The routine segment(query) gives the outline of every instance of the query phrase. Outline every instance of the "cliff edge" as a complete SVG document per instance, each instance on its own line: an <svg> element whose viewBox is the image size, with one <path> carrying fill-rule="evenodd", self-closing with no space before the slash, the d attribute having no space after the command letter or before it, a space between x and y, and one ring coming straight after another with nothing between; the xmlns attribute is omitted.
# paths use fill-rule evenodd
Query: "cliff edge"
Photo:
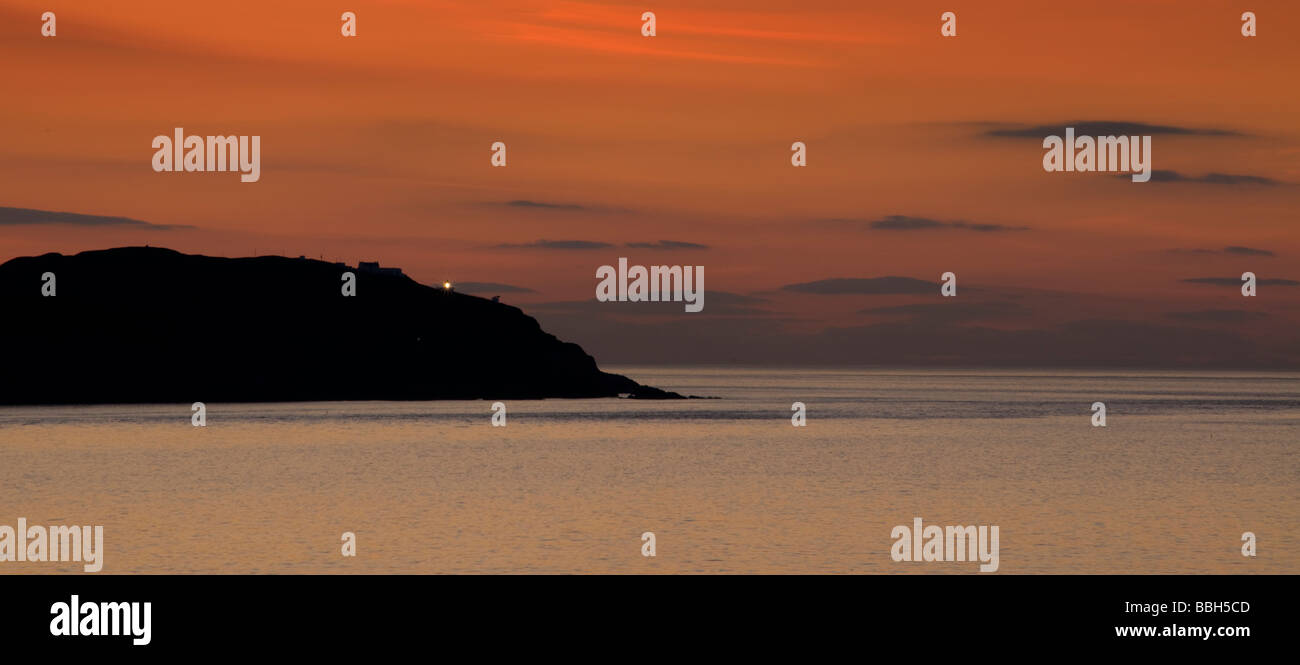
<svg viewBox="0 0 1300 665"><path fill-rule="evenodd" d="M398 271L354 268L317 260L284 257L224 258L190 255L162 248L129 247L78 253L17 258L0 265L0 346L5 352L0 404L132 403L341 400L510 399L601 397L682 398L677 394L642 385L620 375L603 372L578 345L557 340L518 308L473 296L421 285ZM342 296L344 272L355 274L355 296ZM45 273L53 273L54 297L43 296Z"/></svg>

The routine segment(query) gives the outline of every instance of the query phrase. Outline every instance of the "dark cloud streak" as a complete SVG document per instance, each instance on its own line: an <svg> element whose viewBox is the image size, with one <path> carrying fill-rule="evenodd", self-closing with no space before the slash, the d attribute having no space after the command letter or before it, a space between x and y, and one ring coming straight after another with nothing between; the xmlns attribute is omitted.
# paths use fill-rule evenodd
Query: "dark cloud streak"
<svg viewBox="0 0 1300 665"><path fill-rule="evenodd" d="M1209 285L1231 287L1240 287L1244 282L1239 278L1201 277L1199 278L1188 278L1180 280L1182 282ZM1267 279L1257 279L1256 284L1262 286L1296 286L1300 285L1300 281L1278 278L1271 278Z"/></svg>
<svg viewBox="0 0 1300 665"><path fill-rule="evenodd" d="M1050 135L1063 136L1067 127L1073 127L1076 136L1165 135L1238 137L1244 135L1234 131L1212 128L1196 128L1151 124L1133 121L1094 120L1089 121L1082 121L991 129L985 132L986 136L1005 138L1044 138Z"/></svg>
<svg viewBox="0 0 1300 665"><path fill-rule="evenodd" d="M1202 310L1200 311L1190 311L1170 312L1166 314L1167 318L1183 321L1211 323L1241 323L1265 318L1267 313L1244 310Z"/></svg>
<svg viewBox="0 0 1300 665"><path fill-rule="evenodd" d="M682 241L662 240L655 242L628 242L625 246L629 248L665 250L698 250L709 249L708 245Z"/></svg>
<svg viewBox="0 0 1300 665"><path fill-rule="evenodd" d="M1157 170L1151 170L1150 182L1220 185L1245 185L1278 186L1286 183L1266 177L1240 174L1208 173L1203 176L1197 176L1185 175L1173 170ZM1113 177L1131 180L1130 174L1124 173Z"/></svg>
<svg viewBox="0 0 1300 665"><path fill-rule="evenodd" d="M495 293L538 293L534 290L529 288L506 284L490 282L455 282L454 285L455 290L462 292L471 294L492 292ZM441 285L434 285L439 288Z"/></svg>
<svg viewBox="0 0 1300 665"><path fill-rule="evenodd" d="M1167 250L1168 253L1175 254L1226 254L1244 256L1275 257L1276 253L1266 250L1241 246L1229 246L1220 250L1216 249L1201 248L1189 249L1178 248Z"/></svg>
<svg viewBox="0 0 1300 665"><path fill-rule="evenodd" d="M613 248L613 244L601 242L582 240L549 240L543 239L530 243L506 243L495 245L494 248L507 249L531 249L554 250L585 250Z"/></svg>
<svg viewBox="0 0 1300 665"><path fill-rule="evenodd" d="M909 316L912 320L939 323L948 323L1021 317L1031 314L1032 310L1028 307L1018 303L994 301L990 302L965 302L918 303L862 309L857 313L871 315L896 316Z"/></svg>
<svg viewBox="0 0 1300 665"><path fill-rule="evenodd" d="M61 224L92 227L130 227L153 230L166 230L191 229L196 227L185 225L165 225L152 223L125 217L94 215L11 207L0 207L0 226Z"/></svg>
<svg viewBox="0 0 1300 665"><path fill-rule="evenodd" d="M826 295L861 294L866 295L920 294L938 294L939 284L908 277L887 276L874 278L833 278L781 286L782 290L802 293Z"/></svg>
<svg viewBox="0 0 1300 665"><path fill-rule="evenodd" d="M511 207L526 208L552 209L557 210L589 210L590 208L578 204L556 203L520 199L506 202L504 205Z"/></svg>

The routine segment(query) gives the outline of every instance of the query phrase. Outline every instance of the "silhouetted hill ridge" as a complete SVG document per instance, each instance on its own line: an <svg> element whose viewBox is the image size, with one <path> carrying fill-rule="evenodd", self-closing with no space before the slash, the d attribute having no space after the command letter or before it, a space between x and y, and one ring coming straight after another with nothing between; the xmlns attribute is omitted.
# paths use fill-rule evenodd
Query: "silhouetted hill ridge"
<svg viewBox="0 0 1300 665"><path fill-rule="evenodd" d="M54 253L13 259L0 266L0 342L8 357L0 390L0 403L117 403L395 399L487 399L630 396L652 398L680 397L601 370L578 345L557 340L518 308L474 296L424 286L401 274L382 274L319 260L273 256L231 258L190 255L163 248L126 247L67 255ZM56 297L41 296L42 273L55 273ZM356 296L342 296L343 272L356 274Z"/></svg>

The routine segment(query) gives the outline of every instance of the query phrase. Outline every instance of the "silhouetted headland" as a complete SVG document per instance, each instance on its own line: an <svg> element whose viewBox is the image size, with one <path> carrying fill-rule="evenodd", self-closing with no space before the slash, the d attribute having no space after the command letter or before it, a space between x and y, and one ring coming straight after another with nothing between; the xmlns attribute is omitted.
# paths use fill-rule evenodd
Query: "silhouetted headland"
<svg viewBox="0 0 1300 665"><path fill-rule="evenodd" d="M360 269L323 261L272 256L236 259L189 255L162 248L132 247L18 258L0 265L0 346L5 354L0 404L136 403L333 400L513 399L605 397L682 398L679 394L644 386L624 376L602 372L580 346L556 339L516 307L420 284L394 270ZM341 291L344 271L356 274L356 296L345 297ZM43 274L54 273L55 297L42 296Z"/></svg>

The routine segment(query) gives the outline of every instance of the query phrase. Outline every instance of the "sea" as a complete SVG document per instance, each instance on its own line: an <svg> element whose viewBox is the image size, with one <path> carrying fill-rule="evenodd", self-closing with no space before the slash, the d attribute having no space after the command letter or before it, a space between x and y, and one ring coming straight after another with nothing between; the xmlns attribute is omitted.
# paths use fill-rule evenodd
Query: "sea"
<svg viewBox="0 0 1300 665"><path fill-rule="evenodd" d="M0 407L0 524L103 525L103 573L713 573L984 574L970 561L897 561L891 554L898 525L998 526L999 574L1300 573L1300 373L1182 371L827 369L611 367L639 382L709 399L650 401L626 399L504 400L504 426L493 426L494 400L414 402L206 403L206 426L192 425L192 400L176 404ZM80 573L81 563L0 561L0 574ZM1096 402L1105 404L1105 426L1096 426ZM343 554L350 533L354 557Z"/></svg>

